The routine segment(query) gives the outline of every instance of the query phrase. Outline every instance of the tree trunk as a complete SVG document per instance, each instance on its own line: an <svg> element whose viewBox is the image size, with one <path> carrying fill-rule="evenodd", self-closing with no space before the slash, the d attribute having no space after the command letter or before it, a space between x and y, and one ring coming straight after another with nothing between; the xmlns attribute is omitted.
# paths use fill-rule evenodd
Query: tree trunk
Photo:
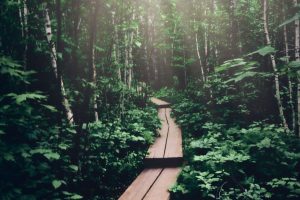
<svg viewBox="0 0 300 200"><path fill-rule="evenodd" d="M23 1L18 0L19 6L19 13L21 28L22 33L22 37L24 41L23 61L23 66L24 70L27 70L27 60L28 42L28 15L27 0L23 0Z"/></svg>
<svg viewBox="0 0 300 200"><path fill-rule="evenodd" d="M144 41L142 45L143 45L144 57L144 63L146 71L145 78L146 81L149 85L150 81L150 74L149 57L149 23L149 8L147 5L145 14L144 18L141 14L141 20L143 28L143 35Z"/></svg>
<svg viewBox="0 0 300 200"><path fill-rule="evenodd" d="M45 28L47 39L48 42L51 49L50 48L51 55L50 53L52 69L55 77L59 86L59 95L61 95L61 103L63 108L64 108L63 112L65 112L69 123L73 124L73 113L71 109L67 98L66 97L63 80L61 74L58 73L57 58L57 53L54 42L52 40L52 33L51 22L48 10L47 5L45 5L44 13L45 17Z"/></svg>
<svg viewBox="0 0 300 200"><path fill-rule="evenodd" d="M295 20L295 59L296 61L300 61L300 23L299 18ZM297 82L298 80L297 87L297 114L298 120L297 118L298 130L298 135L300 138L300 70L298 70L297 75ZM298 2L297 0L293 0L295 8L298 4Z"/></svg>
<svg viewBox="0 0 300 200"><path fill-rule="evenodd" d="M214 32L213 42L214 40L213 45L215 57L216 63L215 61L215 65L216 67L219 63L218 62L219 51L218 53L218 44L216 34L216 29L214 25L213 34ZM212 12L213 16L215 16L217 8L217 4L216 0L212 0ZM214 68L212 68L212 71L214 71Z"/></svg>
<svg viewBox="0 0 300 200"><path fill-rule="evenodd" d="M293 86L292 81L290 75L290 69L288 66L288 81L289 99L289 104L291 108L292 126L292 130L295 131L296 131L296 119L295 108L293 99ZM286 63L287 65L289 62L289 53L288 36L287 27L285 24L283 29L284 43L284 47L285 51ZM282 6L283 12L283 16L285 22L286 19L286 14L284 6L284 1L283 3L283 8Z"/></svg>
<svg viewBox="0 0 300 200"><path fill-rule="evenodd" d="M129 67L128 70L128 88L131 88L132 84L133 74L133 64L134 66L133 59L133 46L134 34L134 30L131 30L128 43L129 43L128 50ZM133 9L133 12L130 20L133 22L135 19L135 9Z"/></svg>
<svg viewBox="0 0 300 200"><path fill-rule="evenodd" d="M115 14L116 16L116 11L113 11L112 14L112 24L114 32L113 36L114 34L113 40L114 38L113 45L113 60L114 64L117 69L118 77L118 78L121 82L121 70L119 64L119 53L118 44L119 46L118 30L116 22Z"/></svg>
<svg viewBox="0 0 300 200"><path fill-rule="evenodd" d="M128 40L128 34L126 31L124 34L124 41L125 47L124 52L125 50L124 54L125 52L124 60L125 58L124 63L124 84L127 85L128 83L128 76L127 78L128 73L127 71L129 67L129 57L128 42L129 38ZM125 22L125 19L124 20Z"/></svg>
<svg viewBox="0 0 300 200"><path fill-rule="evenodd" d="M229 13L231 26L230 37L230 41L231 55L231 59L236 58L234 57L238 56L238 48L237 44L240 43L236 40L238 40L238 25L235 12L236 8L236 0L230 0L230 9Z"/></svg>
<svg viewBox="0 0 300 200"><path fill-rule="evenodd" d="M208 37L208 22L209 24L208 17L207 8L205 8L204 15L205 13L206 26L205 24L204 31L204 64L205 68L203 76L204 77L204 81L205 83L205 79L206 77L205 72L207 72L208 68L208 61L209 47L208 42L209 44Z"/></svg>
<svg viewBox="0 0 300 200"><path fill-rule="evenodd" d="M201 78L204 84L205 81L205 78L203 66L201 58L201 55L199 49L198 34L198 30L196 30L195 35L196 50L197 56L198 59L201 72Z"/></svg>
<svg viewBox="0 0 300 200"><path fill-rule="evenodd" d="M274 74L275 86L275 96L277 101L280 118L283 125L286 130L289 130L285 116L284 117L284 112L281 98L280 89L279 76L277 67L275 59L275 56L271 54L270 57ZM271 46L271 42L268 27L268 20L267 16L268 8L268 0L262 0L263 6L263 17L264 31L267 45L270 46Z"/></svg>
<svg viewBox="0 0 300 200"><path fill-rule="evenodd" d="M94 3L95 8L93 10L93 14L91 15L90 34L89 42L90 52L90 56L89 61L90 59L91 73L91 79L95 87L97 86L97 79L96 81L97 73L95 61L95 47L97 31L98 14L99 8L99 1L97 0L94 1L92 1L92 7ZM97 121L99 120L97 100L97 97L94 90L92 93L92 100L94 116L95 121Z"/></svg>

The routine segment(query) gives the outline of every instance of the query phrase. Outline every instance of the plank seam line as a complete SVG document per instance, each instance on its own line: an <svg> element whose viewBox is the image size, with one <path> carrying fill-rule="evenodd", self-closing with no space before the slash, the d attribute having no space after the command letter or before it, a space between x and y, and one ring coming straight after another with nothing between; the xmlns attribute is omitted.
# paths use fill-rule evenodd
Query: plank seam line
<svg viewBox="0 0 300 200"><path fill-rule="evenodd" d="M167 144L169 133L170 126L167 115L167 110L168 109L164 108L165 113L165 117L168 127L167 135L165 145L164 153L163 157L164 159L166 151L167 145ZM162 168L160 172L149 188L145 194L142 198L142 200L145 198L152 188L153 186L156 182L164 170L166 168Z"/></svg>
<svg viewBox="0 0 300 200"><path fill-rule="evenodd" d="M151 185L144 195L141 200L145 200L144 199L150 191L153 186L156 182L164 170L166 168L162 168L161 170Z"/></svg>
<svg viewBox="0 0 300 200"><path fill-rule="evenodd" d="M165 108L165 116L168 127L166 140L164 150L163 158L165 158L165 157L167 146L169 134L170 126L167 115L167 108Z"/></svg>

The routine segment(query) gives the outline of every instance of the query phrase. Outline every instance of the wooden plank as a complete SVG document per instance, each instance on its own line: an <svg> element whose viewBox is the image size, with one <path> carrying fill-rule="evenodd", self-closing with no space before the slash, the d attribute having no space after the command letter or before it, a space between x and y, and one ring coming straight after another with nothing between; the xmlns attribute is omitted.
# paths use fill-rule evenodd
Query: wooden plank
<svg viewBox="0 0 300 200"><path fill-rule="evenodd" d="M145 159L145 167L157 167L176 166L176 164L180 165L182 161L183 156L182 147L182 133L180 128L176 125L175 120L170 117L171 109L167 108L165 109L159 109L159 117L162 121L162 128L163 129L159 130L160 136L156 140L154 144L149 147L148 151L148 155ZM166 161L160 158L173 158L170 160L166 159Z"/></svg>
<svg viewBox="0 0 300 200"><path fill-rule="evenodd" d="M167 120L169 125L169 129L168 138L167 142L166 147L164 158L181 158L183 157L182 144L182 133L180 128L178 127L173 118L172 119L170 115L171 109L167 107L166 112Z"/></svg>
<svg viewBox="0 0 300 200"><path fill-rule="evenodd" d="M119 199L120 200L142 200L145 195L156 180L162 171L164 169L160 168L155 168L157 169L145 169L134 181L127 189L122 195Z"/></svg>
<svg viewBox="0 0 300 200"><path fill-rule="evenodd" d="M120 200L141 200L145 199L150 200L167 200L170 198L170 194L168 190L176 181L177 176L181 172L179 167L182 163L183 158L182 147L182 134L180 128L176 125L175 120L170 117L171 109L168 107L170 103L162 101L158 99L154 98L152 101L159 106L158 112L158 116L162 122L162 127L159 131L160 136L156 140L154 144L149 147L148 151L148 155L145 159L145 163L146 167L152 167L150 168L146 168L134 181L127 189L119 199Z"/></svg>
<svg viewBox="0 0 300 200"><path fill-rule="evenodd" d="M148 154L145 159L156 158L163 158L164 156L165 148L167 139L168 129L169 129L168 124L166 120L166 116L165 109L163 108L158 110L158 114L159 118L162 122L162 128L158 131L160 136L157 137L155 141L150 147L148 150Z"/></svg>
<svg viewBox="0 0 300 200"><path fill-rule="evenodd" d="M144 161L144 167L147 168L161 168L172 167L176 167L181 166L183 162L183 158L181 157L172 157L168 158L146 158Z"/></svg>
<svg viewBox="0 0 300 200"><path fill-rule="evenodd" d="M170 103L156 98L154 97L153 97L150 99L152 103L156 104L159 108L165 108L170 107Z"/></svg>
<svg viewBox="0 0 300 200"><path fill-rule="evenodd" d="M166 168L164 169L159 177L146 195L143 200L169 200L170 196L170 194L168 190L176 181L177 177L179 174L181 170L178 166L177 168Z"/></svg>

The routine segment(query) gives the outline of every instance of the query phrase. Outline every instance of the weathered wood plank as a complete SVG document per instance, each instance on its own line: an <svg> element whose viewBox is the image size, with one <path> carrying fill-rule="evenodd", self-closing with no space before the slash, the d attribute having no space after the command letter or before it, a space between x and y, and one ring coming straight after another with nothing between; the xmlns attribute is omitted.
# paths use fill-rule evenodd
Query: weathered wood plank
<svg viewBox="0 0 300 200"><path fill-rule="evenodd" d="M159 109L158 112L159 119L162 121L162 128L158 131L160 136L157 137L155 141L150 147L148 150L148 154L145 159L156 158L163 158L164 156L166 140L167 140L168 128L169 130L168 124L166 120L166 116L165 109Z"/></svg>
<svg viewBox="0 0 300 200"><path fill-rule="evenodd" d="M168 123L169 125L169 129L168 138L165 151L164 158L181 158L183 157L182 146L182 133L180 128L179 128L175 122L175 121L170 115L171 109L167 108L166 114Z"/></svg>
<svg viewBox="0 0 300 200"><path fill-rule="evenodd" d="M176 181L177 176L181 172L179 167L182 163L183 159L182 146L182 134L180 129L170 115L171 111L169 107L170 103L154 98L150 100L158 106L158 116L162 122L162 126L159 132L160 136L156 140L154 144L150 146L148 150L148 154L145 159L145 166L146 168L135 180L127 189L119 199L120 200L141 200L145 199L150 200L167 200L170 198L170 194L168 190Z"/></svg>
<svg viewBox="0 0 300 200"><path fill-rule="evenodd" d="M159 131L160 136L156 140L154 144L149 147L148 151L148 155L145 159L145 167L157 167L176 166L176 164L181 164L183 156L182 147L182 133L180 128L176 124L173 118L170 117L171 109L169 108L158 109L159 117L162 121L162 127ZM169 158L167 159L161 159L163 158Z"/></svg>
<svg viewBox="0 0 300 200"><path fill-rule="evenodd" d="M143 199L143 198L153 184L160 174L163 169L161 168L157 168L155 169L145 169L134 181L127 189L119 199L120 200L139 200Z"/></svg>
<svg viewBox="0 0 300 200"><path fill-rule="evenodd" d="M170 107L170 103L156 98L154 97L153 97L150 99L152 103L156 104L159 108L165 108Z"/></svg>
<svg viewBox="0 0 300 200"><path fill-rule="evenodd" d="M177 177L179 174L181 170L177 167L178 168L166 168L164 169L159 177L146 195L144 199L142 200L169 200L170 196L170 194L168 190L176 181Z"/></svg>
<svg viewBox="0 0 300 200"><path fill-rule="evenodd" d="M169 158L146 158L144 161L144 167L147 168L159 168L174 167L181 166L183 162L183 158L181 157L171 157Z"/></svg>

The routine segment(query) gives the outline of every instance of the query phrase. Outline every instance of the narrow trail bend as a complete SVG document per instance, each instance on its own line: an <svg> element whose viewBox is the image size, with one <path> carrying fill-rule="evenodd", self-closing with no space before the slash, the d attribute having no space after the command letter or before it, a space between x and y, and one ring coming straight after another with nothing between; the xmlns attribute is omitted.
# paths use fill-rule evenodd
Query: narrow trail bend
<svg viewBox="0 0 300 200"><path fill-rule="evenodd" d="M158 115L163 124L159 132L159 136L148 150L148 154L144 160L145 168L137 178L133 182L122 195L118 200L167 200L170 198L170 194L168 190L176 181L177 176L180 172L180 167L183 161L182 144L182 133L180 129L176 124L174 120L170 115L171 112L170 103L161 100L156 98L151 98L151 101L158 107Z"/></svg>

